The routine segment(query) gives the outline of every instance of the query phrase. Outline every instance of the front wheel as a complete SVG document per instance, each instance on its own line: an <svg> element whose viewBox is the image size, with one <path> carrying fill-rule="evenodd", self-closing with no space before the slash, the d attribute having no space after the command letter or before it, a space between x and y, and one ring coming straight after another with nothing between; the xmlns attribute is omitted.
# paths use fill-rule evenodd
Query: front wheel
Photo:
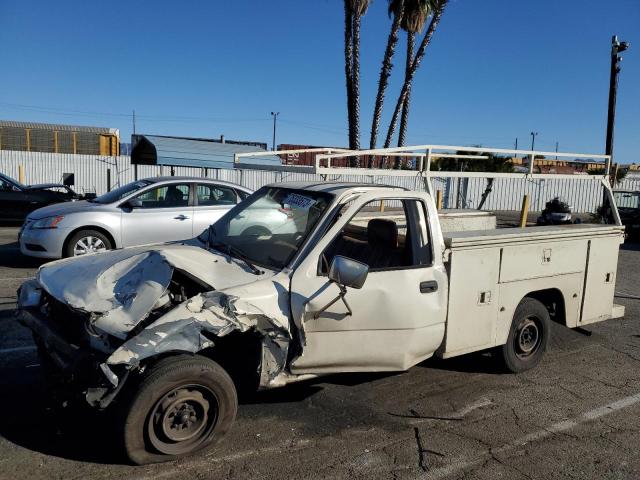
<svg viewBox="0 0 640 480"><path fill-rule="evenodd" d="M125 451L129 460L138 465L167 461L191 454L219 440L229 429L234 422L237 410L237 394L232 380L221 366L206 357L182 355L163 359L148 370L124 410L124 426L123 431Z"/></svg>
<svg viewBox="0 0 640 480"><path fill-rule="evenodd" d="M502 358L508 371L515 373L523 372L536 366L541 360L548 343L550 328L550 318L548 310L540 301L527 297L520 302L515 311L507 342L501 349Z"/></svg>
<svg viewBox="0 0 640 480"><path fill-rule="evenodd" d="M109 238L101 232L94 230L82 230L75 233L67 242L64 253L65 257L71 257L100 252L112 249L113 247Z"/></svg>

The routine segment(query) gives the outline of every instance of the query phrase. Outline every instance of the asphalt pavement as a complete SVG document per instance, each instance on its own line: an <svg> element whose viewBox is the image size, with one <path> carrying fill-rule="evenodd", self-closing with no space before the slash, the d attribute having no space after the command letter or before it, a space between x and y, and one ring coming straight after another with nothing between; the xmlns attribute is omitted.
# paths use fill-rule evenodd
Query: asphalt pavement
<svg viewBox="0 0 640 480"><path fill-rule="evenodd" d="M107 417L79 411L63 412L51 410L44 399L41 372L29 332L15 321L15 291L22 281L33 276L41 262L21 257L16 245L17 228L0 227L0 479L119 479L192 479L373 478L558 479L573 478L640 479L640 300L629 298L640 295L640 244L625 244L620 254L616 302L627 306L625 318L604 322L579 333L554 324L550 349L537 369L517 375L503 374L488 353L477 353L449 360L430 359L404 373L333 376L264 393L241 404L235 427L218 446L192 457L168 464L134 467L123 463Z"/></svg>

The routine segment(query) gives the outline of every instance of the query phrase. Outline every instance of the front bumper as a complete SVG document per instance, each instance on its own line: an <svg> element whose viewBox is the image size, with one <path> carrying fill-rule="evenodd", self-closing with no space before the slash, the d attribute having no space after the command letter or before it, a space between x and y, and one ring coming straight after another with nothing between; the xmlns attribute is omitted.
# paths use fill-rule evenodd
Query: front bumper
<svg viewBox="0 0 640 480"><path fill-rule="evenodd" d="M34 257L55 259L63 257L63 248L65 240L72 230L68 228L42 229L31 229L28 225L20 231L19 238L20 250L22 254Z"/></svg>
<svg viewBox="0 0 640 480"><path fill-rule="evenodd" d="M19 309L18 321L32 331L41 359L45 371L60 403L65 404L83 399L91 406L102 409L107 407L123 386L128 376L129 371L121 371L119 376L110 369L104 362L106 356L85 346L77 345L67 340L63 332L56 328L54 322L38 308L30 307Z"/></svg>

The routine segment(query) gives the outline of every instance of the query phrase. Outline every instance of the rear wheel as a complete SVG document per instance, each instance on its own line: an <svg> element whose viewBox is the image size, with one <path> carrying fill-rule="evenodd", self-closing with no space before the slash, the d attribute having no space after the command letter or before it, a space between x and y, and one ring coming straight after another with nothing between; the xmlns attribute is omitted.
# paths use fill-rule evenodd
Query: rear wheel
<svg viewBox="0 0 640 480"><path fill-rule="evenodd" d="M113 248L113 246L109 238L104 234L96 230L81 230L72 235L68 241L64 253L65 257L79 256L109 250Z"/></svg>
<svg viewBox="0 0 640 480"><path fill-rule="evenodd" d="M219 440L229 429L234 421L237 410L237 396L233 382L225 370L212 360L198 355L192 357L182 355L161 360L147 371L142 381L125 407L123 435L126 454L133 463L143 464L167 461L193 453Z"/></svg>
<svg viewBox="0 0 640 480"><path fill-rule="evenodd" d="M506 367L510 372L517 373L530 369L537 365L541 360L548 343L550 328L550 319L549 312L543 304L535 299L526 297L522 300L515 311L507 342L501 349L502 358Z"/></svg>

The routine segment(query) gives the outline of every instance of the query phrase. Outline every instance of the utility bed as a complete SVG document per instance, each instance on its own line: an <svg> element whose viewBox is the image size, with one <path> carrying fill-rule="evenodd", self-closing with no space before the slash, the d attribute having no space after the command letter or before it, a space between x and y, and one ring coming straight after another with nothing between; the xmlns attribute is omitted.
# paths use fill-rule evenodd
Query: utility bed
<svg viewBox="0 0 640 480"><path fill-rule="evenodd" d="M533 290L557 294L556 319L571 328L623 316L625 307L613 304L618 249L624 238L624 227L613 225L596 225L578 224L571 225L458 232L446 234L444 239L447 250L445 257L449 278L449 304L446 339L440 355L447 357L504 344L515 309L523 296Z"/></svg>

